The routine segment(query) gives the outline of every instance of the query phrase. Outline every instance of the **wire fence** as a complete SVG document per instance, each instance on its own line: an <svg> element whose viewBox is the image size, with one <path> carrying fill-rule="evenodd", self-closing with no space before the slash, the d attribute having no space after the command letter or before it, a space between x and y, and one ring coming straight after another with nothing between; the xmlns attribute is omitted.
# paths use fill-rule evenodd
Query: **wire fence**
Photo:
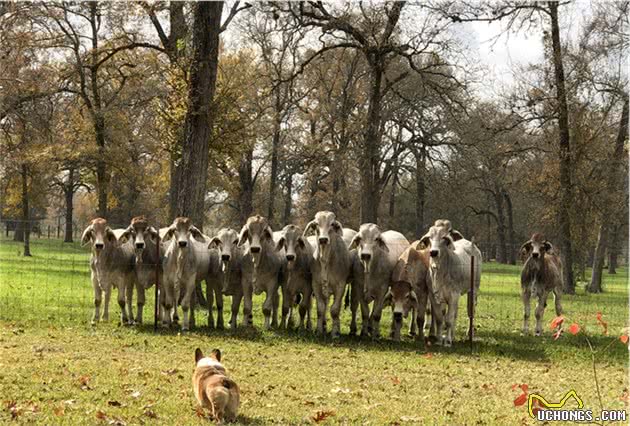
<svg viewBox="0 0 630 426"><path fill-rule="evenodd" d="M50 324L67 325L90 324L94 310L94 294L90 278L90 247L81 247L79 243L80 235L75 238L73 243L63 243L63 233L58 239L56 231L51 229L50 239L47 232L31 240L31 257L22 256L23 242L13 241L13 230L0 236L0 320L25 322L41 326ZM524 309L521 295L520 276L522 265L519 260L516 265L502 264L484 258L480 287L474 320L476 335L481 339L490 339L506 333L518 333L522 330ZM577 283L575 294L562 294L563 313L567 319L598 330L604 321L612 334L627 325L629 312L628 297L628 271L627 258L625 254L619 257L616 274L603 273L603 292L595 295L584 290L590 276L590 270L586 270L584 280ZM146 303L144 309L144 322L147 328L153 326L155 299L154 287L146 291ZM465 301L461 299L456 333L461 341L468 326ZM254 298L254 326L263 327L262 295ZM109 321L119 321L120 311L117 301L118 291L112 288ZM550 333L548 324L555 316L553 298L550 294L544 317L544 333ZM390 308L386 308L383 312L381 335L387 336L392 316ZM196 326L204 326L207 322L207 312L197 307ZM341 312L343 334L349 331L350 313L348 309ZM230 297L225 296L223 316L227 325L230 315ZM532 297L530 329L533 333L535 323L536 297ZM312 319L316 319L316 311L313 303ZM242 303L239 315L239 325L242 318ZM136 310L134 292L133 310Z"/></svg>

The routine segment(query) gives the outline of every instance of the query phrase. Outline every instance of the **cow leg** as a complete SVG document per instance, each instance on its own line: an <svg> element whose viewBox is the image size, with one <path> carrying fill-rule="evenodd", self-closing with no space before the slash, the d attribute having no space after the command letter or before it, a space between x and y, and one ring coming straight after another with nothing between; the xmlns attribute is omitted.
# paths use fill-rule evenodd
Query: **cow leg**
<svg viewBox="0 0 630 426"><path fill-rule="evenodd" d="M232 296L231 311L230 326L231 330L236 330L237 326L237 319L238 313L240 309L240 305L243 297L242 294L235 294L233 295Z"/></svg>
<svg viewBox="0 0 630 426"><path fill-rule="evenodd" d="M523 325L522 333L525 335L529 334L529 322L531 309L531 305L530 301L531 297L531 291L527 286L522 289L522 300L524 308Z"/></svg>
<svg viewBox="0 0 630 426"><path fill-rule="evenodd" d="M556 316L561 316L563 311L561 303L561 299L562 291L561 287L554 287L553 291L554 295L555 308Z"/></svg>
<svg viewBox="0 0 630 426"><path fill-rule="evenodd" d="M350 335L355 336L357 333L357 311L359 306L360 300L360 296L361 292L359 290L356 278L351 284L350 289L350 302L351 312Z"/></svg>
<svg viewBox="0 0 630 426"><path fill-rule="evenodd" d="M275 328L279 327L278 326L278 321L279 299L279 294L278 290L277 283L274 282L272 285L272 309L271 326ZM292 301L291 304L293 303Z"/></svg>
<svg viewBox="0 0 630 426"><path fill-rule="evenodd" d="M544 316L544 312L546 305L546 301L548 296L548 292L544 291L539 297L537 306L535 312L536 322L535 335L539 337L542 333L542 321Z"/></svg>
<svg viewBox="0 0 630 426"><path fill-rule="evenodd" d="M326 332L326 310L327 306L328 298L321 295L317 295L316 299L317 305L317 316L318 314L317 323L317 333L323 336Z"/></svg>
<svg viewBox="0 0 630 426"><path fill-rule="evenodd" d="M190 326L189 310L194 309L194 305L191 303L194 299L193 298L193 294L196 288L196 284L194 277L185 282L185 290L183 298L181 303L183 314L183 321L181 329L185 331L189 330Z"/></svg>
<svg viewBox="0 0 630 426"><path fill-rule="evenodd" d="M362 319L362 325L361 329L360 336L363 337L369 336L371 332L370 321L370 316L369 305L362 291L361 291L359 296L360 300L361 313Z"/></svg>
<svg viewBox="0 0 630 426"><path fill-rule="evenodd" d="M416 315L415 321L417 324L417 334L416 339L420 341L424 344L424 335L425 315L427 307L428 301L428 294L425 292L420 292L417 295L418 299L418 303L415 309L416 311L415 315Z"/></svg>
<svg viewBox="0 0 630 426"><path fill-rule="evenodd" d="M340 313L345 291L345 281L342 285L338 285L334 294L333 295L333 303L331 309L332 326L332 330L331 334L332 338L340 338Z"/></svg>
<svg viewBox="0 0 630 426"><path fill-rule="evenodd" d="M380 338L380 322L382 314L384 294L381 294L376 297L373 303L373 306L371 318L372 333L372 337L376 338ZM398 328L398 332L400 335L400 329L402 326L402 317Z"/></svg>
<svg viewBox="0 0 630 426"><path fill-rule="evenodd" d="M299 307L300 321L300 328L304 329L305 325L305 317L306 319L306 330L312 330L311 315L310 317L311 311L311 298L312 300L311 290L307 288L304 292L302 300Z"/></svg>
<svg viewBox="0 0 630 426"><path fill-rule="evenodd" d="M252 305L252 298L253 298L252 294L253 290L251 286L251 278L248 283L244 283L242 288L243 288L244 305L243 312L244 317L243 320L243 326L253 326ZM244 276L243 281L248 281Z"/></svg>
<svg viewBox="0 0 630 426"><path fill-rule="evenodd" d="M211 288L213 284L210 280L206 280L206 295L208 315L208 327L210 328L214 328L215 326L213 312L213 305L212 288Z"/></svg>
<svg viewBox="0 0 630 426"><path fill-rule="evenodd" d="M102 298L102 291L93 272L92 274L92 282L94 293L94 312L91 323L94 325L99 321L100 317L100 309Z"/></svg>
<svg viewBox="0 0 630 426"><path fill-rule="evenodd" d="M111 295L111 285L110 283L106 283L103 290L104 294L104 305L103 310L102 321L108 321L109 319L109 306Z"/></svg>
<svg viewBox="0 0 630 426"><path fill-rule="evenodd" d="M441 303L438 302L434 294L429 287L427 296L430 303L430 311L431 317L429 335L429 339L431 339L439 344L441 340L442 334L442 330L444 319ZM418 315L425 315L427 311L420 313L419 311Z"/></svg>
<svg viewBox="0 0 630 426"><path fill-rule="evenodd" d="M223 299L222 286L220 282L215 282L214 292L216 301L217 309L217 329L224 330L223 307L224 304ZM212 297L209 292L207 298Z"/></svg>
<svg viewBox="0 0 630 426"><path fill-rule="evenodd" d="M451 302L449 306L447 317L447 325L446 323L447 331L447 336L445 346L450 347L453 342L455 333L458 310L459 294L453 294L451 297Z"/></svg>
<svg viewBox="0 0 630 426"><path fill-rule="evenodd" d="M262 309L264 317L264 329L269 331L271 324L270 325L273 305L273 294L271 290L266 292L266 296L263 305Z"/></svg>
<svg viewBox="0 0 630 426"><path fill-rule="evenodd" d="M130 281L126 283L125 288L125 302L127 310L128 320L128 324L134 324L134 318L132 306L133 302L133 298L134 282L130 280Z"/></svg>
<svg viewBox="0 0 630 426"><path fill-rule="evenodd" d="M409 325L409 329L408 333L410 337L412 337L417 336L418 332L417 327L417 323L416 319L417 315L417 311L415 308L411 308L410 311L411 316L411 320Z"/></svg>
<svg viewBox="0 0 630 426"><path fill-rule="evenodd" d="M282 287L282 311L281 324L281 328L288 328L288 318L291 308L291 304L293 303L290 299L291 295L286 285Z"/></svg>
<svg viewBox="0 0 630 426"><path fill-rule="evenodd" d="M144 284L136 281L137 303L137 310L135 322L138 324L142 324L143 320L143 306L144 308L146 298L145 293L145 288Z"/></svg>

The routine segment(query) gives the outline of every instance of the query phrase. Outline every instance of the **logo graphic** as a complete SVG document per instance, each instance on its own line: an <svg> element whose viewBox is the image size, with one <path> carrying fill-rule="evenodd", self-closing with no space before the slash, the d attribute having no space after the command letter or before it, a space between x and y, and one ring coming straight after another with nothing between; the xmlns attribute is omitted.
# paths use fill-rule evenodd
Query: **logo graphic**
<svg viewBox="0 0 630 426"><path fill-rule="evenodd" d="M563 408L567 401L572 397L575 399L578 405L578 409L582 409L584 406L582 399L578 396L575 390L569 390L565 395L558 403L551 403L547 401L544 397L538 394L530 394L528 398L528 411L530 416L534 419L536 419L535 413L533 412L533 408L534 400L537 400L542 408L551 409L558 409Z"/></svg>

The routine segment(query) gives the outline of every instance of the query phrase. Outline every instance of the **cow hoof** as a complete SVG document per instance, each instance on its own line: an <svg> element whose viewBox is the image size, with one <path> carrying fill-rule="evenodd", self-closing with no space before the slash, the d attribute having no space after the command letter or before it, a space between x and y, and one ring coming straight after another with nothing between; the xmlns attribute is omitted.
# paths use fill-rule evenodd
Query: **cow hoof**
<svg viewBox="0 0 630 426"><path fill-rule="evenodd" d="M93 320L95 319L91 320L91 325L94 326L97 324L98 320Z"/></svg>
<svg viewBox="0 0 630 426"><path fill-rule="evenodd" d="M542 334L542 332L540 331L536 331L535 334L536 337L540 337Z"/></svg>

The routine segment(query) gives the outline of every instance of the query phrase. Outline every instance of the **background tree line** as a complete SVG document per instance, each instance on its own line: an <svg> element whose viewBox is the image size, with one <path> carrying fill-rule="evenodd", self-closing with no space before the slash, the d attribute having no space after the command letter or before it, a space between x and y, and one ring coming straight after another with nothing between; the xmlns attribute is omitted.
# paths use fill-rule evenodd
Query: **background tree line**
<svg viewBox="0 0 630 426"><path fill-rule="evenodd" d="M319 209L332 209L347 227L373 221L417 239L436 218L448 217L465 236L474 236L487 257L505 263L516 263L520 244L538 230L555 243L565 262L565 291L574 292L576 279L583 278L587 266L595 266L589 291L601 291L601 270L608 265L613 271L619 254L627 246L628 172L627 2L593 4L583 11L571 4L531 2L474 3L457 2L328 4L317 2L264 3L170 2L0 3L0 205L3 222L16 225L15 239L24 240L27 254L31 220L58 218L66 225L65 241L72 241L72 225L99 215L120 226L139 213L164 226L177 215L187 215L204 228L238 227L253 213L265 214L276 228L290 222L304 223ZM471 54L462 31L472 21L502 21L507 32L524 32L542 41L544 60L513 69L513 82L494 94L481 84L487 71ZM583 24L578 31L568 25L577 15Z"/></svg>

